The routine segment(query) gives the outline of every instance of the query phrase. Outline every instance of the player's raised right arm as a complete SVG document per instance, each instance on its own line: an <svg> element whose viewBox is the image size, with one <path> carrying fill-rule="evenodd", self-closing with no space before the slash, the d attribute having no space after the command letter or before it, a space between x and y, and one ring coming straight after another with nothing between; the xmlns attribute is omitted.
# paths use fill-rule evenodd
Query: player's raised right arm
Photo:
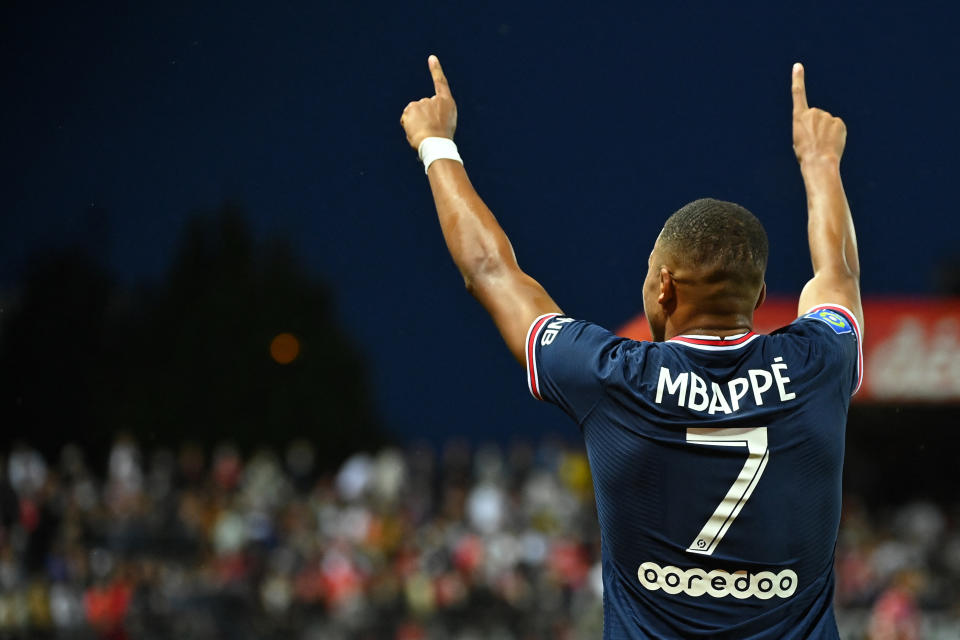
<svg viewBox="0 0 960 640"><path fill-rule="evenodd" d="M863 316L859 287L860 269L854 225L840 175L840 160L845 147L846 129L842 120L822 110L808 107L805 87L804 68L798 63L793 67L792 82L793 106L793 143L805 185L808 208L808 237L814 276L805 286L799 300L799 315L817 305L830 303L843 305L853 313L862 328Z"/></svg>
<svg viewBox="0 0 960 640"><path fill-rule="evenodd" d="M560 313L560 309L539 283L520 269L508 238L492 213L474 189L462 165L453 159L439 159L429 165L428 176L442 230L449 252L462 275L467 288L489 313L514 357L522 364L526 362L526 338L528 330L536 317L549 313ZM400 120L412 148L417 149L425 138L434 137L452 139L456 125L457 111L447 80L437 58L431 55L428 62L436 95L408 104Z"/></svg>

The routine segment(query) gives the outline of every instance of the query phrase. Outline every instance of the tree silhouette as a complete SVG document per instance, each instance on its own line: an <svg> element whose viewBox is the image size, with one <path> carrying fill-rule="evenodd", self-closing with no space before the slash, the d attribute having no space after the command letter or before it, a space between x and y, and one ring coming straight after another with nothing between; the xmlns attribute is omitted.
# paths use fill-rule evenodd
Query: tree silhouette
<svg viewBox="0 0 960 640"><path fill-rule="evenodd" d="M213 215L194 215L186 227L178 253L162 286L118 293L102 269L77 252L42 260L24 284L21 307L0 334L0 366L5 373L0 406L18 425L5 435L62 442L69 439L100 448L119 430L131 432L147 444L178 444L188 439L209 444L226 438L245 448L261 445L284 445L295 437L307 437L318 443L320 461L333 462L359 448L375 446L383 440L372 406L363 359L336 323L328 289L309 276L286 241L256 242L240 206L227 204ZM281 365L271 354L271 343L278 334L286 334L289 352Z"/></svg>
<svg viewBox="0 0 960 640"><path fill-rule="evenodd" d="M93 443L105 436L96 412L109 376L103 361L105 316L114 286L105 270L84 252L76 248L67 248L33 258L27 268L17 307L7 315L0 338L0 420L3 424L2 437L6 445L17 439L28 439L50 451L56 442L84 440Z"/></svg>

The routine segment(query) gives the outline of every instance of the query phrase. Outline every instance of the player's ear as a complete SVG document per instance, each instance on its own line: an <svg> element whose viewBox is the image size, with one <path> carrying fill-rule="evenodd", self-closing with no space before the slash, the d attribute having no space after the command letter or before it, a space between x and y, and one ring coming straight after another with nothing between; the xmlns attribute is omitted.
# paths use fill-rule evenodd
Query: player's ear
<svg viewBox="0 0 960 640"><path fill-rule="evenodd" d="M754 310L759 309L764 302L766 297L766 285L764 280L755 305Z"/></svg>
<svg viewBox="0 0 960 640"><path fill-rule="evenodd" d="M676 284L669 271L666 267L661 267L659 273L659 292L657 301L667 315L670 315L676 307Z"/></svg>

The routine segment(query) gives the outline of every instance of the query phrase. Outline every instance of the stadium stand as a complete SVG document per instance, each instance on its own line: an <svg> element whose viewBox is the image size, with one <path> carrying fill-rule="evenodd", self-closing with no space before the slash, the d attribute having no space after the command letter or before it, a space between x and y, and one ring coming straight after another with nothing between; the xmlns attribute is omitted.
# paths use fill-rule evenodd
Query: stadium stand
<svg viewBox="0 0 960 640"><path fill-rule="evenodd" d="M0 636L84 639L166 638L425 639L570 639L599 637L602 620L598 535L587 461L580 450L554 441L501 448L451 442L438 452L426 446L353 455L333 474L314 470L315 450L306 441L294 442L282 456L264 450L245 457L227 443L207 454L195 447L153 451L147 461L135 441L117 438L103 474L95 474L78 448L67 445L57 461L47 461L35 450L21 445L5 456L0 482ZM843 638L956 638L960 632L960 514L959 505L918 501L875 509L855 495L847 495L837 557L838 620Z"/></svg>

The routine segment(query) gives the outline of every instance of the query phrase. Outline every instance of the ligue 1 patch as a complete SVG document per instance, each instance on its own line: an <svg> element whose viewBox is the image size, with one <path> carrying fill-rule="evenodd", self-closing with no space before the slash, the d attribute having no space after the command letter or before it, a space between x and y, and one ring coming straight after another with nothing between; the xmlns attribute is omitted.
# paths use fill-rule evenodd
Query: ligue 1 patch
<svg viewBox="0 0 960 640"><path fill-rule="evenodd" d="M849 321L842 315L829 309L824 308L805 315L804 318L811 318L819 320L825 323L832 328L835 333L840 334L851 333L853 329Z"/></svg>

